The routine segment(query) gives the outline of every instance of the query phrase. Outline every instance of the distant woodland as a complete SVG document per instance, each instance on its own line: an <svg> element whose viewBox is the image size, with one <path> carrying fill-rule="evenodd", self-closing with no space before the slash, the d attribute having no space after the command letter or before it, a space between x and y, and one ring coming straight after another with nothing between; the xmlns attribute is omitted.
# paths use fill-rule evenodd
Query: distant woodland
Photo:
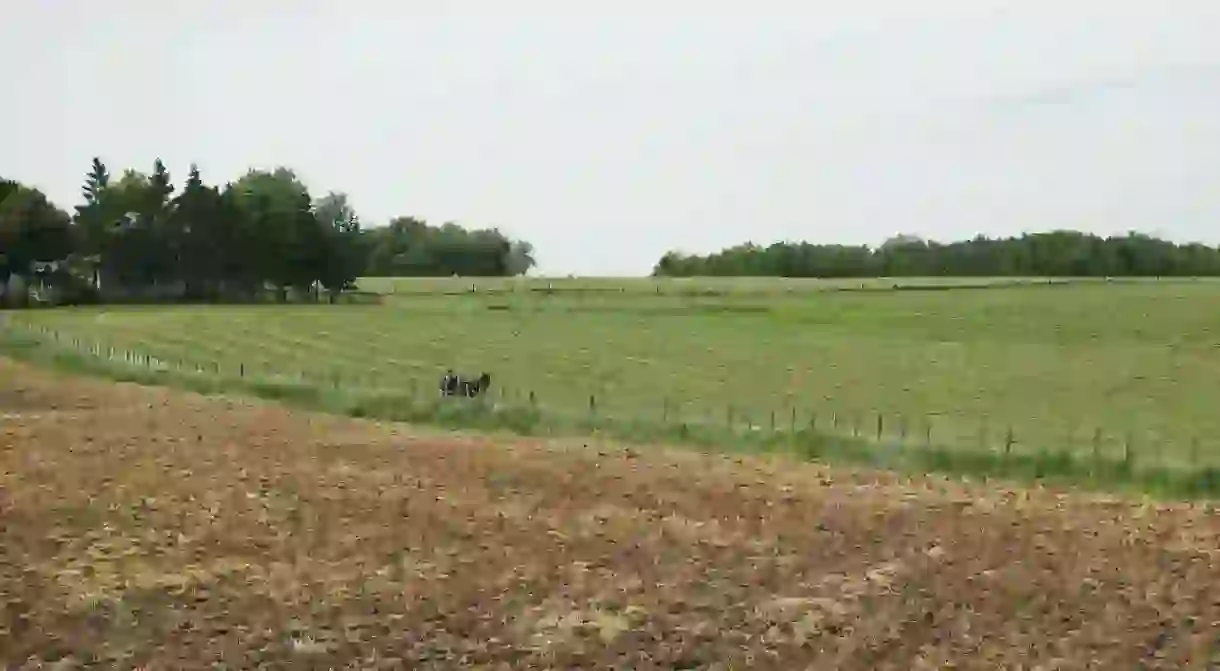
<svg viewBox="0 0 1220 671"><path fill-rule="evenodd" d="M362 220L343 191L314 195L291 169L251 170L224 185L209 184L193 165L179 186L158 158L147 173L128 168L115 178L99 157L84 175L79 202L69 212L49 200L41 191L14 180L0 178L0 304L160 301L289 300L289 295L336 298L363 276L425 277L442 276L492 277L524 274L536 264L530 242L511 239L496 229L469 229L450 222L437 226L407 215L373 226ZM1220 249L1200 244L1179 244L1136 233L1111 238L1063 230L996 239L984 238L944 243L900 235L876 247L787 242L737 245L705 256L668 252L654 266L654 276L688 277L701 276L851 277L972 276L1220 276Z"/></svg>
<svg viewBox="0 0 1220 671"><path fill-rule="evenodd" d="M1200 244L1178 244L1137 233L1116 237L1104 237L1072 231L1054 231L997 239L978 237L968 241L941 243L910 236L898 236L877 247L782 242L765 246L742 244L705 256L668 252L654 265L653 276L689 277L696 276L763 276L824 278L879 277L963 277L1026 276L1044 277L1137 276L1220 276L1220 249Z"/></svg>
<svg viewBox="0 0 1220 671"><path fill-rule="evenodd" d="M51 202L40 190L0 177L0 291L7 305L20 305L32 300L69 303L120 300L248 300L269 292L285 301L291 293L336 296L361 276L504 276L524 273L535 264L530 243L508 238L495 229L472 230L450 223L434 226L413 217L400 217L374 228L362 221L344 192L313 195L291 169L253 170L223 185L209 185L194 165L178 186L165 165L157 159L148 173L127 168L116 178L98 157L83 178L80 202L70 212Z"/></svg>

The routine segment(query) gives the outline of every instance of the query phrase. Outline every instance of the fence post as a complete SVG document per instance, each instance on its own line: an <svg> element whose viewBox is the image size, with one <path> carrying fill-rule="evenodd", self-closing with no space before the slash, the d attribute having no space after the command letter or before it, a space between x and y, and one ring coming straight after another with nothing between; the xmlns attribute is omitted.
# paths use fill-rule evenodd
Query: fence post
<svg viewBox="0 0 1220 671"><path fill-rule="evenodd" d="M839 424L838 414L837 410L832 411L832 428L836 431L838 430Z"/></svg>
<svg viewBox="0 0 1220 671"><path fill-rule="evenodd" d="M242 363L239 363L239 377L240 377L244 378L244 374L245 370L244 362L240 362Z"/></svg>
<svg viewBox="0 0 1220 671"><path fill-rule="evenodd" d="M853 414L853 437L858 437L860 428L860 416L858 412Z"/></svg>
<svg viewBox="0 0 1220 671"><path fill-rule="evenodd" d="M810 416L809 425L811 432L816 433L817 429L817 415L816 411L811 411Z"/></svg>
<svg viewBox="0 0 1220 671"><path fill-rule="evenodd" d="M596 402L595 395L590 394L589 399L589 413L590 419L596 418Z"/></svg>
<svg viewBox="0 0 1220 671"><path fill-rule="evenodd" d="M536 404L537 404L535 392L531 389L529 392L529 402L532 408L536 408Z"/></svg>
<svg viewBox="0 0 1220 671"><path fill-rule="evenodd" d="M797 417L797 411L795 406L792 406L790 416L790 429L789 433L795 434L796 429L795 429Z"/></svg>
<svg viewBox="0 0 1220 671"><path fill-rule="evenodd" d="M1011 425L1009 425L1007 431L1005 441L1005 455L1007 458L1010 454L1015 441L1014 431Z"/></svg>
<svg viewBox="0 0 1220 671"><path fill-rule="evenodd" d="M925 416L925 449L930 450L932 443L932 433L933 429L931 416Z"/></svg>
<svg viewBox="0 0 1220 671"><path fill-rule="evenodd" d="M884 425L882 412L878 411L877 415L876 428L876 439L879 443L881 441L883 433L883 425Z"/></svg>
<svg viewBox="0 0 1220 671"><path fill-rule="evenodd" d="M770 412L770 429L773 434L776 430L776 414L773 408Z"/></svg>

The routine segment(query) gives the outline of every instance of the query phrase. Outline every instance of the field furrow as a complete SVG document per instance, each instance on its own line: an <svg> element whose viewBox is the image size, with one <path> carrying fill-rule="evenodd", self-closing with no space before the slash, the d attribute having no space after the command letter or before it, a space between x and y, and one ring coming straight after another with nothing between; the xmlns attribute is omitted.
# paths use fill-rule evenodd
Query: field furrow
<svg viewBox="0 0 1220 671"><path fill-rule="evenodd" d="M30 669L40 661L158 669L249 668L262 664L308 668L447 668L502 664L512 668L929 668L1202 668L1220 662L1216 628L1220 613L1213 587L1220 579L1220 520L1207 506L1167 505L839 469L760 458L713 456L662 448L639 449L585 440L536 441L455 434L296 412L270 404L71 378L0 360L0 665Z"/></svg>

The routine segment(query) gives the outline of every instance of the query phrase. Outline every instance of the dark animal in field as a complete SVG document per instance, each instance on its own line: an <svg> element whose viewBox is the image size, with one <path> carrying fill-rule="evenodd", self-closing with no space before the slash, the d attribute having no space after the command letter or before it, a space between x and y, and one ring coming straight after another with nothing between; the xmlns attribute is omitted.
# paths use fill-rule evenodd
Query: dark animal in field
<svg viewBox="0 0 1220 671"><path fill-rule="evenodd" d="M491 383L491 376L484 372L476 378L467 378L454 374L450 369L441 380L440 389L442 396L457 396L469 398L473 398L488 390Z"/></svg>

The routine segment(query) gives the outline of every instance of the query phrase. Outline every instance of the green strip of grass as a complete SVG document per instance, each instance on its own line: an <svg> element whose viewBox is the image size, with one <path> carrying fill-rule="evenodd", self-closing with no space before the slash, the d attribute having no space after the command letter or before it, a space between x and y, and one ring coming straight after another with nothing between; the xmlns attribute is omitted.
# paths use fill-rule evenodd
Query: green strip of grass
<svg viewBox="0 0 1220 671"><path fill-rule="evenodd" d="M1169 467L1137 464L1134 458L1116 459L1049 449L1018 454L950 449L933 445L917 447L831 435L806 427L791 431L735 431L722 426L558 413L523 402L425 398L393 391L346 388L306 381L252 375L236 377L198 371L133 364L123 359L111 359L40 338L35 332L0 329L0 353L32 364L124 382L175 387L206 394L243 394L319 411L351 416L482 431L505 431L524 436L550 435L555 436L603 435L627 442L689 445L729 452L769 453L824 463L861 465L913 473L936 473L1144 493L1166 499L1220 499L1220 468Z"/></svg>

